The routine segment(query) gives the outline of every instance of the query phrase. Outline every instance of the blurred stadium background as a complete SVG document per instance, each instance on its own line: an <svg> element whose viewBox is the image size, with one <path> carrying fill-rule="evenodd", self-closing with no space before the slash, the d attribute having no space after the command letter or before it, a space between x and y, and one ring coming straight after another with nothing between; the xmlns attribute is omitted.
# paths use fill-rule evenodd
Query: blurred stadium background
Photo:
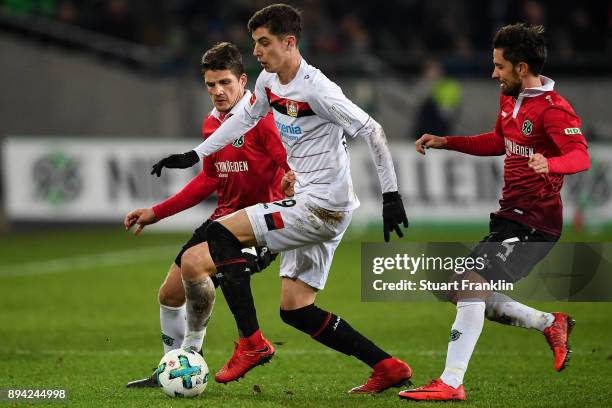
<svg viewBox="0 0 612 408"><path fill-rule="evenodd" d="M251 86L260 70L251 52L252 45L244 25L253 11L271 2L261 1L137 1L5 0L0 2L1 101L0 134L3 138L2 180L3 196L2 229L14 231L28 222L116 222L132 207L150 205L177 190L194 173L170 171L160 180L148 176L149 165L166 153L188 149L200 140L200 124L211 105L199 77L199 60L203 51L218 41L231 40L244 50ZM593 157L593 168L589 173L568 178L565 190L566 219L580 228L601 229L612 219L610 168L612 161L612 119L608 100L612 90L612 3L602 1L581 3L566 1L390 1L384 9L373 3L310 0L293 2L304 11L305 31L300 45L305 57L343 87L345 93L382 123L390 139L402 188L414 222L485 222L487 213L496 207L501 184L501 160L472 158L437 152L427 162L416 157L410 144L424 132L443 134L473 134L492 129L497 111L498 86L491 77L491 36L501 24L518 21L546 25L550 52L545 73L557 81L557 90L567 97L581 116ZM363 205L354 218L359 226L378 216L378 185L363 143L352 143L351 149L355 184ZM157 228L192 228L194 218L206 216L214 202L212 198L205 206L160 224Z"/></svg>
<svg viewBox="0 0 612 408"><path fill-rule="evenodd" d="M202 52L218 41L233 41L243 50L251 87L260 69L251 54L252 44L245 27L250 14L272 1L198 0L0 0L0 134L1 140L0 281L0 355L6 363L0 371L0 386L71 386L75 401L84 406L152 404L161 398L140 392L128 394L121 388L126 381L146 373L159 359L156 290L177 250L215 206L215 199L152 227L137 239L124 234L121 221L128 210L152 205L176 191L199 170L167 171L160 180L149 175L151 164L166 154L188 150L200 141L200 123L212 106L200 80L199 61ZM557 81L556 89L572 103L581 117L592 157L590 172L565 178L566 240L611 241L612 229L612 1L487 1L395 0L376 2L306 0L288 2L304 10L305 30L300 48L308 62L319 67L386 128L411 224L405 239L415 241L475 241L486 233L488 213L496 208L501 186L502 158L478 158L432 151L425 161L414 153L412 143L425 131L442 134L475 134L492 129L498 108L498 84L491 80L491 36L501 25L518 21L547 26L550 55L544 73ZM560 406L605 406L612 396L609 384L611 354L610 304L545 305L579 314L577 362L573 371L523 395L524 386L550 368L548 351L538 335L495 327L479 346L471 371L477 406L491 406L509 383L512 397L504 405L527 406L529 401ZM381 240L379 185L364 142L349 140L355 186L362 204L334 263L330 288L321 295L321 303L348 315L354 323L420 368L416 382L426 381L442 367L448 326L454 313L450 306L402 305L402 322L379 318L398 314L396 305L359 303L359 242ZM264 370L232 389L245 405L344 405L342 391L368 374L357 363L333 356L334 368L317 365L318 357L302 366L298 352L278 359L278 371ZM281 324L277 316L278 279L271 276L254 279L260 321L265 321L272 339L290 343L307 355L324 351ZM209 364L214 371L229 354L234 329L223 300L219 299L211 327ZM258 381L290 381L291 386L268 389L274 396L269 400L248 388ZM495 355L500 346L513 357L502 374L487 356ZM216 405L233 404L225 388L210 387ZM70 360L75 371L49 375ZM309 391L317 395L299 395L307 382ZM296 366L301 376L286 375ZM581 392L594 386L596 394ZM277 265L265 274L276 275ZM23 372L10 371L17 363ZM499 385L491 378L504 377ZM174 233L153 234L166 229Z"/></svg>

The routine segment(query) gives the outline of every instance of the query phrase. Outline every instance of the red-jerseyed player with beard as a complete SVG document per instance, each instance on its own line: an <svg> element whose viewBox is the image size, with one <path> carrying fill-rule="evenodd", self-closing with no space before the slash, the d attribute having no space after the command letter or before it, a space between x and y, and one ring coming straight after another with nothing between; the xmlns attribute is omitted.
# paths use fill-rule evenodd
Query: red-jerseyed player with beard
<svg viewBox="0 0 612 408"><path fill-rule="evenodd" d="M184 341L186 325L186 308L198 308L197 316L207 322L211 315L215 297L215 288L218 284L214 276L185 285L181 275L191 274L195 266L209 259L206 229L212 221L246 207L262 201L272 201L284 198L281 188L282 177L289 169L286 159L286 153L271 113L244 136L237 135L235 142L205 159L203 171L191 180L180 192L151 208L132 210L124 220L126 230L137 224L135 233L139 234L145 226L194 206L217 191L218 204L210 218L194 231L192 238L182 247L159 291L160 319L164 352L180 347ZM244 71L241 55L237 47L229 43L220 43L206 52L202 59L202 75L214 108L205 119L202 125L202 135L205 140L229 117L238 109L242 110L251 97L250 91L246 90L247 77ZM272 261L272 256L260 247L257 256L244 252L249 261L251 273L265 268ZM156 375L147 378L130 382L127 387L157 387ZM198 304L185 303L185 289L200 294ZM186 345L201 351L205 331ZM152 171L159 176L160 168Z"/></svg>
<svg viewBox="0 0 612 408"><path fill-rule="evenodd" d="M560 236L562 228L562 204L560 194L564 176L589 169L587 144L580 129L580 119L566 100L553 90L555 81L540 75L546 58L546 48L542 27L517 24L502 27L493 38L493 79L499 81L501 90L500 107L494 132L468 137L440 137L425 133L416 143L416 150L423 155L426 148L447 149L479 156L506 155L504 165L504 186L499 210L491 216L490 233L473 252L476 256L486 256L490 262L489 267L478 273L473 272L463 278L473 282L516 281L525 276L550 250ZM484 318L520 327L537 329L543 333L553 352L555 369L560 372L565 366L569 351L568 336L574 321L566 313L547 313L533 309L497 292L455 292L453 299L457 306L457 315L451 331L445 369L441 377L422 387L399 392L401 398L413 400L466 400L463 379L469 361L483 326Z"/></svg>

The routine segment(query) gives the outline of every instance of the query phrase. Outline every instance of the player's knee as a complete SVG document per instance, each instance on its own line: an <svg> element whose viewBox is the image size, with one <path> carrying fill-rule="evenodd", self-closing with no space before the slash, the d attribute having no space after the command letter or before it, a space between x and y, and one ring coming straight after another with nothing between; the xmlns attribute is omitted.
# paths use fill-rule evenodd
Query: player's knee
<svg viewBox="0 0 612 408"><path fill-rule="evenodd" d="M210 254L215 263L222 263L227 265L238 264L242 264L246 267L246 261L242 252L242 246L239 240L226 228L221 224L217 222L213 222L208 227L206 231ZM220 286L229 285L250 278L250 274L239 268L224 268L223 273L216 273Z"/></svg>
<svg viewBox="0 0 612 408"><path fill-rule="evenodd" d="M193 248L188 250L182 255L181 261L182 279L189 281L198 280L203 278L210 273L209 270L211 265L214 272L214 264L210 263L212 262Z"/></svg>
<svg viewBox="0 0 612 408"><path fill-rule="evenodd" d="M159 303L165 306L176 307L182 306L185 302L185 297L184 290L175 290L179 288L171 288L169 285L165 284L160 287L159 291L158 296Z"/></svg>
<svg viewBox="0 0 612 408"><path fill-rule="evenodd" d="M206 232L207 240L211 248L211 257L215 253L214 258L223 258L234 257L237 253L241 253L242 246L240 242L233 233L220 223L215 221L213 222L207 227Z"/></svg>

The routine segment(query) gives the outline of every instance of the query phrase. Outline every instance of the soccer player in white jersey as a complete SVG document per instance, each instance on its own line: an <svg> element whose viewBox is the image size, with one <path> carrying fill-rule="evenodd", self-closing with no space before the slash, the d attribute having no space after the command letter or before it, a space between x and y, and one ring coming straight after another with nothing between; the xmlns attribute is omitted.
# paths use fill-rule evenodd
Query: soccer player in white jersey
<svg viewBox="0 0 612 408"><path fill-rule="evenodd" d="M351 220L352 211L360 205L353 190L345 135L364 138L369 146L382 187L384 232L386 242L392 229L402 238L400 225L409 226L398 189L395 172L383 129L374 119L346 98L339 87L301 57L298 46L302 26L300 13L289 5L275 4L257 11L248 22L248 29L255 43L254 54L264 69L257 80L254 93L245 109L228 119L207 140L192 151L167 157L159 163L168 168L187 168L234 140L234 134L244 134L272 110L279 132L287 150L288 162L292 170L284 178L285 187L294 188L295 195L283 201L254 205L213 222L207 230L209 248L214 265L203 263L197 276L183 276L183 280L198 279L214 272L215 265L222 290L236 321L240 338L232 357L215 376L216 381L224 383L238 379L254 367L269 361L275 349L263 336L259 328L241 247L264 244L273 252L283 252L280 273L282 279L280 313L282 320L330 348L359 359L373 368L373 373L366 383L349 391L353 393L377 393L408 381L413 372L405 362L392 357L354 329L341 317L318 308L314 303L318 291L324 288L334 252ZM197 337L205 324L195 324L196 319L188 319L189 324L186 340L191 336Z"/></svg>

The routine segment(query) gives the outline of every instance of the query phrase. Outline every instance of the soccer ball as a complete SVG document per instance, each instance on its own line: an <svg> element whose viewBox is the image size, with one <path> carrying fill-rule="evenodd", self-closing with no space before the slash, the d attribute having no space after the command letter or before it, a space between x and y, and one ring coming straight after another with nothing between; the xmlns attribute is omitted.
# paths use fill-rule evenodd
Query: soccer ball
<svg viewBox="0 0 612 408"><path fill-rule="evenodd" d="M158 381L164 393L172 397L193 397L201 394L205 389L208 383L209 371L207 364L201 355L189 348L171 350L163 356L157 369L157 373Z"/></svg>

